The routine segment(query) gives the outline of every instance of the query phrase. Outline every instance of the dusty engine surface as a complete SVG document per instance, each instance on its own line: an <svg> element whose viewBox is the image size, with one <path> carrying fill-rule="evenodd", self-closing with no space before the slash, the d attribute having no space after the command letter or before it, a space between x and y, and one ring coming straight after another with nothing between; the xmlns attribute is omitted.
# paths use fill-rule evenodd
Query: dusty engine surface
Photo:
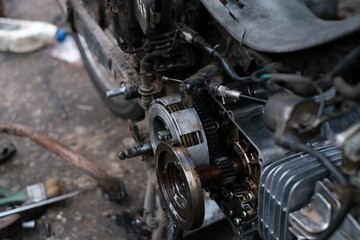
<svg viewBox="0 0 360 240"><path fill-rule="evenodd" d="M146 111L146 118L142 123L129 125L139 146L122 151L118 156L122 159L142 155L149 175L148 191L144 206L144 221L155 230L162 214L155 214L155 191L160 197L160 205L165 210L168 220L167 239L180 239L183 231L197 229L203 224L205 212L204 201L207 194L216 202L240 239L355 239L360 233L359 195L360 183L360 71L360 26L359 15L349 16L341 12L336 0L330 6L324 1L307 1L309 8L301 1L272 0L268 1L203 1L111 0L109 4L112 10L115 36L121 49L136 56L140 78L135 84L140 102Z"/></svg>

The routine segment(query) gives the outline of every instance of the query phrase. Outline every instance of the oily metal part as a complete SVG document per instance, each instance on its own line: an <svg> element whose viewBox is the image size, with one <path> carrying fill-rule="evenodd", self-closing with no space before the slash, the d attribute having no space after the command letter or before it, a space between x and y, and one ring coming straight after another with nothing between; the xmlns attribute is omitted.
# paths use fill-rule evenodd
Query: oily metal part
<svg viewBox="0 0 360 240"><path fill-rule="evenodd" d="M195 166L186 148L185 148L177 141L168 141L166 142L161 142L157 147L155 155L156 167L156 171L160 192L163 200L166 205L167 210L176 223L184 230L188 230L195 229L201 226L204 218L204 197L200 178L195 168Z"/></svg>
<svg viewBox="0 0 360 240"><path fill-rule="evenodd" d="M208 146L209 154L209 158L210 162L212 162L216 159L222 156L220 140L218 132L218 125L215 120L206 104L205 100L201 99L201 97L193 93L192 97L193 103L193 107L196 111L199 116L200 120L205 131L206 138Z"/></svg>
<svg viewBox="0 0 360 240"><path fill-rule="evenodd" d="M209 162L209 153L204 129L201 123L197 112L192 108L184 108L182 104L180 95L174 95L157 99L151 104L149 111L149 131L151 143L154 151L155 152L159 143L170 139L179 141L188 151L196 167L207 165Z"/></svg>

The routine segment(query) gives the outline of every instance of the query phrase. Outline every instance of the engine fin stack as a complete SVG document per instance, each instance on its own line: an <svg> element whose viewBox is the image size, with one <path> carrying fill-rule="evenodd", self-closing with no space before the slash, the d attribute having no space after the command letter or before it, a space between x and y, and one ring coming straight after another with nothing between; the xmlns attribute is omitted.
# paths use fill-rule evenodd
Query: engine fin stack
<svg viewBox="0 0 360 240"><path fill-rule="evenodd" d="M290 156L271 164L264 169L260 179L259 194L259 231L262 237L269 240L287 239L291 239L291 234L288 229L289 215L290 213L303 207L308 203L314 191L314 182L321 180L329 175L328 171L313 157L302 153L298 153ZM341 162L341 152L334 147L322 147L317 150L322 152L338 167Z"/></svg>

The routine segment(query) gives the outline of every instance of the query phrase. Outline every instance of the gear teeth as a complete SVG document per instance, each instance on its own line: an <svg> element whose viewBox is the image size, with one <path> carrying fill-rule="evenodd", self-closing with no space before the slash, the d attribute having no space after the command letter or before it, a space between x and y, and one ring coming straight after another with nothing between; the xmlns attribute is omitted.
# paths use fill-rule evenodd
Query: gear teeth
<svg viewBox="0 0 360 240"><path fill-rule="evenodd" d="M193 96L192 94L193 100L193 107L196 111L198 113L199 117L204 129L207 141L209 153L210 162L214 162L216 158L222 157L220 143L218 132L218 126L216 122L210 113L208 108L206 104L199 96L194 94Z"/></svg>
<svg viewBox="0 0 360 240"><path fill-rule="evenodd" d="M226 157L220 157L215 160L215 163L220 170L221 173L223 178L222 183L222 184L227 185L235 181L236 177L235 172L235 170L231 161Z"/></svg>

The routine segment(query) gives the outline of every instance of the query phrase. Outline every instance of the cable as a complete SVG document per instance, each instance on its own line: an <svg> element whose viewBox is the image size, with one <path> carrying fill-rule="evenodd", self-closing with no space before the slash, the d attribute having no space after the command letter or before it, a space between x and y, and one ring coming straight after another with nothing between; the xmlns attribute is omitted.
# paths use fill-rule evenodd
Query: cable
<svg viewBox="0 0 360 240"><path fill-rule="evenodd" d="M298 151L301 151L313 156L319 160L324 166L327 169L332 173L342 186L346 186L348 183L347 179L343 176L343 175L337 168L323 153L319 152L308 146L304 144L300 143L295 143L294 145L294 149Z"/></svg>
<svg viewBox="0 0 360 240"><path fill-rule="evenodd" d="M319 97L319 108L317 114L317 118L321 118L322 114L323 115L325 107L325 99L323 90L315 83L313 81L311 84L315 89L318 93Z"/></svg>
<svg viewBox="0 0 360 240"><path fill-rule="evenodd" d="M208 53L218 61L220 62L220 63L223 67L225 71L232 80L238 81L244 84L247 84L251 82L252 78L251 76L240 77L235 71L226 58L225 58L214 48L209 47L204 45L202 48L204 51Z"/></svg>
<svg viewBox="0 0 360 240"><path fill-rule="evenodd" d="M250 100L264 104L268 103L267 102L267 100L259 98L246 95L241 94L239 97L239 98L243 98L249 100Z"/></svg>
<svg viewBox="0 0 360 240"><path fill-rule="evenodd" d="M321 164L333 174L343 188L342 197L342 202L341 206L339 210L327 228L322 232L318 238L318 240L325 240L329 239L342 223L346 216L350 205L351 199L351 193L350 189L348 185L348 181L332 162L322 153L304 144L300 143L295 143L294 147L296 151L301 151L313 156L319 160Z"/></svg>

